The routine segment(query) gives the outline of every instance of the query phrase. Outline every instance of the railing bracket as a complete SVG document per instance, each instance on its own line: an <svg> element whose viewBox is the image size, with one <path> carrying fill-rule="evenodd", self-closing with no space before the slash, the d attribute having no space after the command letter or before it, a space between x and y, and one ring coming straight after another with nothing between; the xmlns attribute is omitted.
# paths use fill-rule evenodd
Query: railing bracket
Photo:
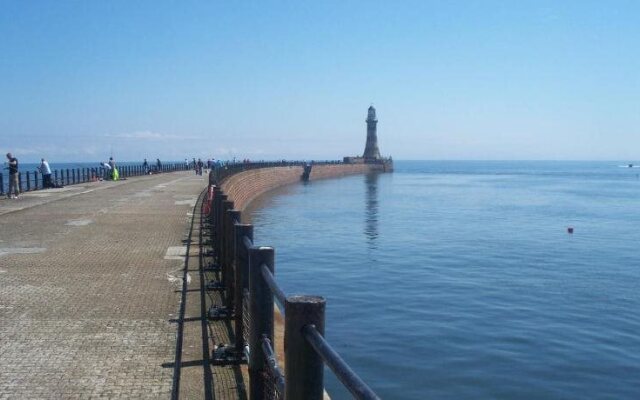
<svg viewBox="0 0 640 400"><path fill-rule="evenodd" d="M210 263L209 263L204 267L204 271L209 272L218 272L220 271L220 267L219 265L212 262Z"/></svg>
<svg viewBox="0 0 640 400"><path fill-rule="evenodd" d="M224 291L225 287L223 283L218 281L212 280L206 283L206 290L209 291Z"/></svg>
<svg viewBox="0 0 640 400"><path fill-rule="evenodd" d="M246 364L248 361L246 355L244 351L238 352L233 345L224 344L220 344L213 350L211 360L213 365L227 365L231 364L235 365L240 364Z"/></svg>
<svg viewBox="0 0 640 400"><path fill-rule="evenodd" d="M209 309L207 314L208 318L212 320L216 320L232 318L233 316L233 311L228 309L226 306L212 305Z"/></svg>

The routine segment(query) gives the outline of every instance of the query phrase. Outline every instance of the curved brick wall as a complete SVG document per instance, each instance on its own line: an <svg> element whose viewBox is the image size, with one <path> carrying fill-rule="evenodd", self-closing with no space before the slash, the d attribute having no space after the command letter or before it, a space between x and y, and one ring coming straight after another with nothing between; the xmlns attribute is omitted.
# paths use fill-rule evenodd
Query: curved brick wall
<svg viewBox="0 0 640 400"><path fill-rule="evenodd" d="M303 171L303 167L299 166L293 167L277 167L256 169L242 172L234 175L225 180L221 186L224 193L228 195L228 199L234 201L234 208L238 210L243 211L250 202L262 194L272 189L282 186L300 181ZM314 165L311 171L310 180L314 180L337 177L355 174L360 174L377 169L382 169L379 165L361 164L338 164L334 165Z"/></svg>
<svg viewBox="0 0 640 400"><path fill-rule="evenodd" d="M355 174L363 174L373 170L382 170L382 166L369 164L339 164L335 165L317 165L313 166L311 171L310 180L315 180L327 178L332 178Z"/></svg>

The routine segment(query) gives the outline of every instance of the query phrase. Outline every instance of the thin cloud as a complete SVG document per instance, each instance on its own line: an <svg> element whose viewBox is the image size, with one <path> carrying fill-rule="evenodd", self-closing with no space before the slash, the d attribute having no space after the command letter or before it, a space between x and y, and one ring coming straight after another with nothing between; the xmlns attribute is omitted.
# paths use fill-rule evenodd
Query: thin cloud
<svg viewBox="0 0 640 400"><path fill-rule="evenodd" d="M201 139L201 137L184 135L166 134L156 132L148 131L138 131L134 132L113 134L108 134L104 137L113 138L125 139L148 140L172 140L197 139Z"/></svg>

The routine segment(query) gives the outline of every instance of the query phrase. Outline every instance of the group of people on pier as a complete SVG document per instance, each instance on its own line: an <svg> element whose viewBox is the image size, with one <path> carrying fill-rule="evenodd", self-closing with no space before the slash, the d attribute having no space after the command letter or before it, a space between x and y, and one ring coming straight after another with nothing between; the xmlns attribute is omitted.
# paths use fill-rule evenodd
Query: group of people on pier
<svg viewBox="0 0 640 400"><path fill-rule="evenodd" d="M7 198L12 199L17 199L20 195L21 189L19 161L12 153L7 153L6 156L5 170L8 170L8 185ZM53 179L52 170L47 160L42 158L39 165L36 169L42 176L42 189L63 187ZM200 158L194 159L190 162L185 158L185 169L190 169L194 170L196 175L202 175L205 169L209 170L221 164L220 160L208 159L206 163ZM100 162L99 167L105 173L96 177L100 180L110 180L114 181L120 179L120 174L114 158L110 157L108 162ZM159 173L164 169L159 157L152 166L145 157L142 166L145 175L150 174Z"/></svg>
<svg viewBox="0 0 640 400"><path fill-rule="evenodd" d="M198 158L198 160L194 157L190 163L186 158L185 161L185 167L188 169L193 169L196 175L202 175L205 168L209 170L220 164L220 160L216 161L215 159L208 159L205 165L201 158Z"/></svg>

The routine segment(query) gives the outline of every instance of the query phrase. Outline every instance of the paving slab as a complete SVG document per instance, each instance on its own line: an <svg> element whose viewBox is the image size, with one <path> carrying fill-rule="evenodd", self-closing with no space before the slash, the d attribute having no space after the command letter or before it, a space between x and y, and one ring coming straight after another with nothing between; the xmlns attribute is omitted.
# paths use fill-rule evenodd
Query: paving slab
<svg viewBox="0 0 640 400"><path fill-rule="evenodd" d="M118 182L95 182L54 190L25 193L17 200L0 200L0 398L170 398L173 389L177 323L185 264L189 258L199 259L198 248L189 253L183 248L193 230L194 218L198 218L197 201L206 184L206 177L196 176L188 171L134 178ZM225 378L218 386L238 386L238 380ZM231 389L222 398L238 398ZM195 280L188 286L197 285L198 273L191 273ZM195 389L189 398L197 398ZM216 370L211 370L214 384Z"/></svg>

